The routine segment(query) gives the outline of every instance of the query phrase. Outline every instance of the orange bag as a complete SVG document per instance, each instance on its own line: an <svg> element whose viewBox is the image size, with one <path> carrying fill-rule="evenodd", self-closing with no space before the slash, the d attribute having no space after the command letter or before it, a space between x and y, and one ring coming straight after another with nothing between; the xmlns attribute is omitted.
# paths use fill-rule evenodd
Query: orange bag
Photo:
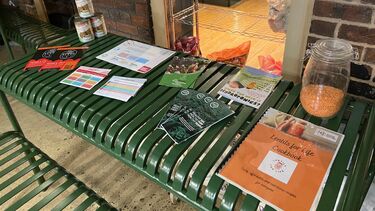
<svg viewBox="0 0 375 211"><path fill-rule="evenodd" d="M261 71L262 70L268 72L272 74L281 76L282 74L282 62L280 61L276 61L273 57L269 55L264 56L260 55L262 56L258 56L258 59Z"/></svg>
<svg viewBox="0 0 375 211"><path fill-rule="evenodd" d="M236 47L228 49L224 49L224 50L212 53L208 55L207 54L207 58L212 60L234 65L242 67L246 64L246 62L249 52L251 44L251 41L247 41Z"/></svg>

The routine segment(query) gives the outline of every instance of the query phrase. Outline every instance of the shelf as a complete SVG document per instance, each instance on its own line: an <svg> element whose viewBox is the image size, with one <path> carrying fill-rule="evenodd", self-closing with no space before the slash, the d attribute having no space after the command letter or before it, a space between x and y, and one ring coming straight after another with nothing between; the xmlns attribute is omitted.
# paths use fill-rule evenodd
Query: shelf
<svg viewBox="0 0 375 211"><path fill-rule="evenodd" d="M226 8L222 8L215 6L204 5L198 4L200 6L194 5L174 14L173 17L174 21L177 22L189 25L195 25L196 19L195 21L194 17L198 18L198 23L199 27L223 32L227 32L237 34L248 37L256 38L270 41L283 43L285 40L285 34L281 33L273 32L268 23L268 17L263 15L247 13Z"/></svg>

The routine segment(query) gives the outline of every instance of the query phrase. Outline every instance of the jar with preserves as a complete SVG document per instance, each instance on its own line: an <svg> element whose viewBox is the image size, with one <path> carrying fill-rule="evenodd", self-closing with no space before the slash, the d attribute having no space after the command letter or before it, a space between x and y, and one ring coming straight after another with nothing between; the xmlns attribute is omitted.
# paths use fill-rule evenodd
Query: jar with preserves
<svg viewBox="0 0 375 211"><path fill-rule="evenodd" d="M300 100L303 107L308 113L314 116L324 118L331 118L335 116L343 104L349 82L350 70L350 63L353 58L353 48L347 41L339 39L326 39L322 40L318 40L312 48L311 55L303 75L301 92L300 95Z"/></svg>

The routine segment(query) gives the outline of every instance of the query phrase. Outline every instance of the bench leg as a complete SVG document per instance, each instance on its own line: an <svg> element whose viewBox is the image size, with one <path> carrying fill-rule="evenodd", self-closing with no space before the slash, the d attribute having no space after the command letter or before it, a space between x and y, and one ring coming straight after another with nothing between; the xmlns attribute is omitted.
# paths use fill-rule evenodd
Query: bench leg
<svg viewBox="0 0 375 211"><path fill-rule="evenodd" d="M23 133L23 132L19 124L13 111L5 94L0 89L0 101L4 108L5 112L6 113L11 124L15 131L20 132L22 135ZM46 180L42 177L38 179L38 183L41 184ZM32 157L28 160L30 164L33 164L36 160ZM38 173L40 170L40 168L38 167L33 170L34 174ZM30 150L25 150L26 154L32 153L30 151ZM23 144L22 147L24 147Z"/></svg>

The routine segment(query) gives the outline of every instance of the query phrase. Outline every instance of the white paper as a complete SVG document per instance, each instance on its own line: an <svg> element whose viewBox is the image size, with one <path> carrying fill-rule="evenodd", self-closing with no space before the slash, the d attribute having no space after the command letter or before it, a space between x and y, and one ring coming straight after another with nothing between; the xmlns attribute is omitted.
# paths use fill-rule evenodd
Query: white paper
<svg viewBox="0 0 375 211"><path fill-rule="evenodd" d="M143 86L147 79L135 78L122 77L118 76L114 76L109 80L101 87L95 92L94 93L95 95L102 96L115 99L126 102L137 93L139 89Z"/></svg>
<svg viewBox="0 0 375 211"><path fill-rule="evenodd" d="M142 73L146 73L150 71L159 64L174 54L175 52L173 51L145 44L136 41L128 40L110 50L96 57L97 58L116 65L138 72Z"/></svg>

